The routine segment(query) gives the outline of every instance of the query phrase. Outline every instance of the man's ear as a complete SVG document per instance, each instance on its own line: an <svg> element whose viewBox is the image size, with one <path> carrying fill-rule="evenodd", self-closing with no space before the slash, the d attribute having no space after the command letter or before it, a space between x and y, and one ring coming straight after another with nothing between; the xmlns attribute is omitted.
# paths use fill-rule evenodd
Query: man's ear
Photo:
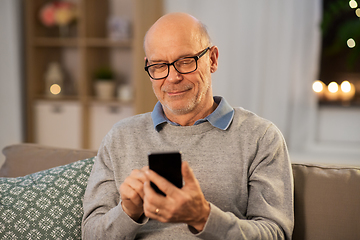
<svg viewBox="0 0 360 240"><path fill-rule="evenodd" d="M218 63L219 51L217 47L218 46L213 46L212 48L211 46L210 53L210 72L213 73L217 70L218 66Z"/></svg>

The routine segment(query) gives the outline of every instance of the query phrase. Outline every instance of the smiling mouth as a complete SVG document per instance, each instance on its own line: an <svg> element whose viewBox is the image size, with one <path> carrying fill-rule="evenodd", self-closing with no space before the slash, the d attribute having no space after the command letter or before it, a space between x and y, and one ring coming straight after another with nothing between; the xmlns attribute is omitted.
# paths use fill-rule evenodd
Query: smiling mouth
<svg viewBox="0 0 360 240"><path fill-rule="evenodd" d="M181 95L186 93L192 89L192 87L188 86L186 87L185 87L178 89L165 88L164 87L163 92L169 96L181 96Z"/></svg>
<svg viewBox="0 0 360 240"><path fill-rule="evenodd" d="M180 97L183 95L184 95L193 89L193 86L190 84L185 84L181 85L170 85L162 86L161 91L165 94L170 97Z"/></svg>
<svg viewBox="0 0 360 240"><path fill-rule="evenodd" d="M166 92L168 95L173 96L177 96L185 93L190 89L185 89L187 90L177 91L170 91Z"/></svg>

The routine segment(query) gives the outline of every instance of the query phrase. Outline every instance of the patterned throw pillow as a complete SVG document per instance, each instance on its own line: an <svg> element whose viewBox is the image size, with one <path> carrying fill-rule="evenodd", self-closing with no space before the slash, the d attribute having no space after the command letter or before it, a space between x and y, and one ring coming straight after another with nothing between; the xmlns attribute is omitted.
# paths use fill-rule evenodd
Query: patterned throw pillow
<svg viewBox="0 0 360 240"><path fill-rule="evenodd" d="M22 177L12 178L0 178L0 239L81 239L81 224L83 213L82 202L87 183L95 158L80 160L70 164L49 169Z"/></svg>

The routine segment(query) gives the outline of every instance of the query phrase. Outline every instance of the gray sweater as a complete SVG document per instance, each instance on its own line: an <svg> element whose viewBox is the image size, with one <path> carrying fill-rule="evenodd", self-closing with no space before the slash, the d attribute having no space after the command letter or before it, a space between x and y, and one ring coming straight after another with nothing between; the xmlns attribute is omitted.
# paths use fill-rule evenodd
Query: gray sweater
<svg viewBox="0 0 360 240"><path fill-rule="evenodd" d="M293 187L291 166L285 142L279 130L270 122L261 118L254 114L241 108L235 108L235 113L233 121L229 128L225 131L214 127L208 122L192 126L176 126L165 124L162 130L158 132L154 129L150 113L135 116L119 122L114 126L104 139L98 153L88 184L84 199L84 213L82 230L84 239L229 239L291 239L293 227ZM151 152L168 151L181 150L182 158L188 162L200 184L206 200L210 202L211 210L208 220L202 232L193 234L187 224L162 223L146 218L140 223L135 222L123 212L120 202L120 196L118 190L121 184L133 169L139 169L148 164L147 154Z"/></svg>

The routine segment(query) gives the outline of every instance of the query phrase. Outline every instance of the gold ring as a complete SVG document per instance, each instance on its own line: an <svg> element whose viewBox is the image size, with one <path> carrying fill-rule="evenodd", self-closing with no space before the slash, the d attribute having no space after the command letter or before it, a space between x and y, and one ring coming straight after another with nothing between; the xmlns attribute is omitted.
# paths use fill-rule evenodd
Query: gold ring
<svg viewBox="0 0 360 240"><path fill-rule="evenodd" d="M155 210L155 214L158 214L160 210L158 208Z"/></svg>

